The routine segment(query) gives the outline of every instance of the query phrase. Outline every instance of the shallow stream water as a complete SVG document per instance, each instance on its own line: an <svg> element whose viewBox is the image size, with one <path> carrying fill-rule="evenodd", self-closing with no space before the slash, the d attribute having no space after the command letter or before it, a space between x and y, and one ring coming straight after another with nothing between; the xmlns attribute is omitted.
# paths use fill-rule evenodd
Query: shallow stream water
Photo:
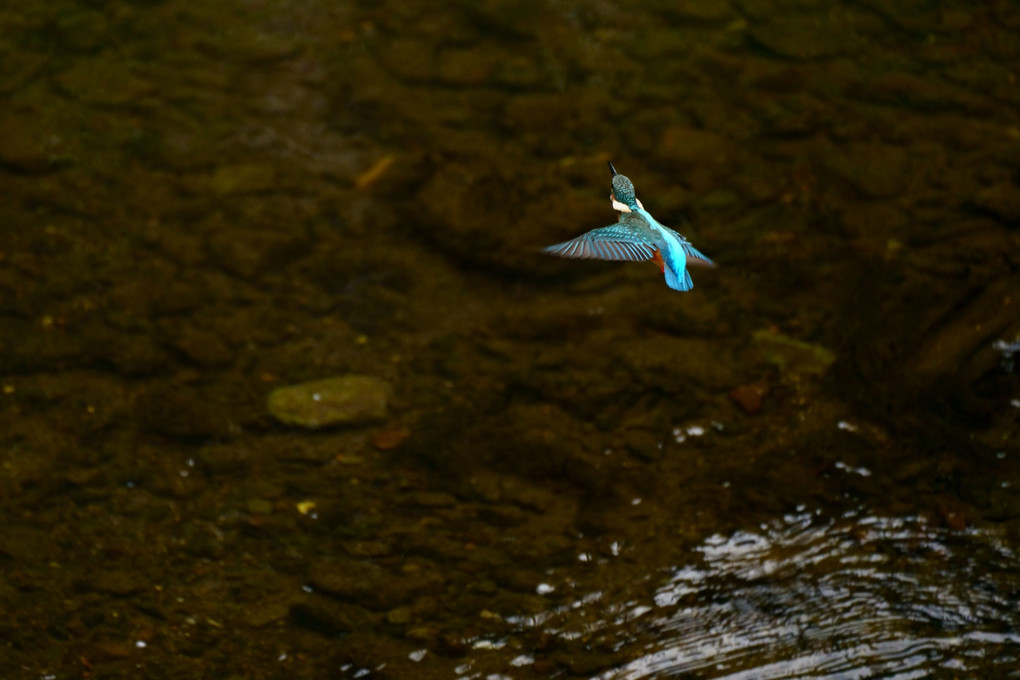
<svg viewBox="0 0 1020 680"><path fill-rule="evenodd" d="M1020 9L1012 2L745 0L654 2L499 0L449 3L57 0L0 9L0 676L34 678L843 678L1020 678L1020 392L1016 367L1020 321ZM538 249L613 222L607 161L633 180L644 206L719 264L693 271L695 290L677 294L650 264L555 260ZM349 375L371 376L386 410L341 426L310 428L273 416L272 390Z"/></svg>

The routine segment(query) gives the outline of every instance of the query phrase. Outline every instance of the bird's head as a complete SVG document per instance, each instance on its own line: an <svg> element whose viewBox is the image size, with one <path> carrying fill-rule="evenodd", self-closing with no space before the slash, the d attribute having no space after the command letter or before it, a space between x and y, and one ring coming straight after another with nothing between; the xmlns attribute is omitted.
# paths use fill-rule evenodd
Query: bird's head
<svg viewBox="0 0 1020 680"><path fill-rule="evenodd" d="M612 175L612 190L611 197L614 209L620 212L629 212L644 207L636 197L634 187L631 181L625 176L618 173L610 161L609 165Z"/></svg>

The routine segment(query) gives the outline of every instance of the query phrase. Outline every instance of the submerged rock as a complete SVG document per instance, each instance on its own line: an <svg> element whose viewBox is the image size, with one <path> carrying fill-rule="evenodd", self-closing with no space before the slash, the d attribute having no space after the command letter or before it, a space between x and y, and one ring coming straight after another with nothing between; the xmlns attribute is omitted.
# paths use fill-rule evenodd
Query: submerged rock
<svg viewBox="0 0 1020 680"><path fill-rule="evenodd" d="M494 271L536 274L556 270L551 258L537 257L530 248L570 237L574 224L601 224L611 214L603 189L586 187L581 191L572 190L563 174L524 174L480 164L451 164L429 180L419 194L421 235L444 252L471 266ZM506 115L518 128L539 136L545 134L547 125L557 128L569 111L562 108L559 116L548 116L543 112L542 99L525 98L519 106L508 106ZM595 177L605 177L605 167L601 166L590 174ZM550 224L569 225L562 231L549 230Z"/></svg>
<svg viewBox="0 0 1020 680"><path fill-rule="evenodd" d="M903 148L891 145L867 142L855 142L847 145L843 150L827 155L824 162L826 169L847 183L867 199L887 199L903 194L907 187L911 173L909 155Z"/></svg>
<svg viewBox="0 0 1020 680"><path fill-rule="evenodd" d="M845 54L856 52L859 46L859 40L853 25L825 16L784 16L774 18L750 30L750 36L754 42L779 56L797 60L813 60L830 58Z"/></svg>
<svg viewBox="0 0 1020 680"><path fill-rule="evenodd" d="M268 396L267 407L271 415L284 424L316 429L336 424L360 424L384 419L387 414L387 404L391 390L390 384L381 379L370 376L349 375L275 389Z"/></svg>
<svg viewBox="0 0 1020 680"><path fill-rule="evenodd" d="M999 218L1007 224L1015 224L1020 223L1020 185L1010 181L1004 181L978 191L973 200L974 205L980 209L986 211Z"/></svg>
<svg viewBox="0 0 1020 680"><path fill-rule="evenodd" d="M17 116L6 112L0 119L0 138L4 138L4 144L0 146L0 166L6 166L21 171L40 171L48 169L52 164L52 158L38 132L38 128L33 125L30 116Z"/></svg>
<svg viewBox="0 0 1020 680"><path fill-rule="evenodd" d="M762 380L757 382L741 385L730 392L730 398L746 413L750 415L756 413L761 410L764 397L768 394L769 388L768 384Z"/></svg>
<svg viewBox="0 0 1020 680"><path fill-rule="evenodd" d="M754 345L767 361L776 365L783 369L805 374L822 375L836 359L836 355L830 350L820 345L807 343L773 331L762 329L753 334Z"/></svg>

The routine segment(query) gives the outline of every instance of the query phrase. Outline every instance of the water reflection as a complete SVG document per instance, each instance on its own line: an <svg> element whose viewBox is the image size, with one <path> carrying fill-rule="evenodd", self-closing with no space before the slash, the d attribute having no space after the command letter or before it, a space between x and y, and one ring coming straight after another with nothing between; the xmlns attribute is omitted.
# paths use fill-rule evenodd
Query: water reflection
<svg viewBox="0 0 1020 680"><path fill-rule="evenodd" d="M1020 643L1020 615L1010 603L1020 585L1018 556L992 532L976 529L957 531L931 526L923 517L879 517L856 511L833 520L805 510L752 530L708 537L699 548L694 563L677 566L648 601L632 601L610 613L595 630L621 641L616 649L636 659L596 677L609 680L686 675L717 678L794 678L929 677L936 669L973 670L971 661L978 661L986 672L990 667L1013 668ZM558 614L561 619L580 608L608 605L591 596ZM555 626L554 622L540 619L532 623Z"/></svg>

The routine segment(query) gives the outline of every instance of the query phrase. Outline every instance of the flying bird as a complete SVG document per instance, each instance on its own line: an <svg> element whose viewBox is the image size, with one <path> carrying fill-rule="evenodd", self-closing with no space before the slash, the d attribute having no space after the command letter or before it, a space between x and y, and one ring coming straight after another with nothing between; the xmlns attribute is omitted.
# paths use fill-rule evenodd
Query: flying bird
<svg viewBox="0 0 1020 680"><path fill-rule="evenodd" d="M543 248L544 252L567 258L619 261L651 261L658 265L667 285L674 290L687 291L694 287L687 265L714 267L715 263L692 246L683 235L661 224L646 210L636 196L633 184L627 177L618 173L610 161L609 166L612 174L611 191L612 206L620 215L616 224L592 230L570 240Z"/></svg>

